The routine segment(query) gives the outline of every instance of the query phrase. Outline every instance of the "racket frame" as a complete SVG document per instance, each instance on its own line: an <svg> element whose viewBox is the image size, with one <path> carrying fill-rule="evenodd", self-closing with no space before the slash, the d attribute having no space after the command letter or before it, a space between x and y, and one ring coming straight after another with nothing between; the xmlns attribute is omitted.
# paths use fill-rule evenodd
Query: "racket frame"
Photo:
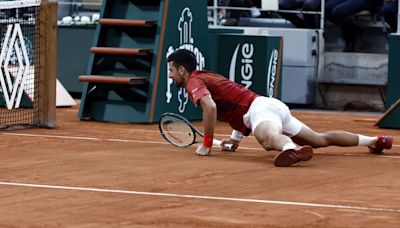
<svg viewBox="0 0 400 228"><path fill-rule="evenodd" d="M178 147L184 148L194 144L197 143L196 138L196 134L197 134L202 137L204 137L204 134L197 129L184 117L178 114L168 112L163 114L162 114L159 119L159 129L161 133L162 136L171 144ZM168 138L163 129L161 125L162 125L162 121L161 120L166 116L168 116L176 118L182 121L189 126L192 131L193 135L193 141L187 145L180 145L176 144Z"/></svg>
<svg viewBox="0 0 400 228"><path fill-rule="evenodd" d="M184 117L180 115L175 113L168 112L163 114L162 114L159 119L159 129L161 133L162 136L171 144L178 147L184 148L194 144L197 143L196 138L196 134L202 137L204 137L204 134L200 131L188 120ZM166 116L170 116L181 120L188 125L191 129L194 135L193 140L190 144L186 145L178 145L172 142L166 135L161 126L162 121L161 120ZM214 146L218 146L220 147L222 143L222 141L215 139L213 139L213 144ZM226 148L232 148L232 144L227 144L229 145L225 145Z"/></svg>

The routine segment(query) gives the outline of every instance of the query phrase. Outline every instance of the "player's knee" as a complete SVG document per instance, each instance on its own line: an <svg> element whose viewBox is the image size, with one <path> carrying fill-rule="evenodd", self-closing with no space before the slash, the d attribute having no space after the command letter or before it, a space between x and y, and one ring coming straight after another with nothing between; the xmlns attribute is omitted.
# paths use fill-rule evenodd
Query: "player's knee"
<svg viewBox="0 0 400 228"><path fill-rule="evenodd" d="M272 150L272 144L273 136L268 134L266 134L261 137L256 137L258 141L263 147L266 150Z"/></svg>
<svg viewBox="0 0 400 228"><path fill-rule="evenodd" d="M269 151L273 149L273 148L270 144L264 143L262 144L261 144L265 150Z"/></svg>

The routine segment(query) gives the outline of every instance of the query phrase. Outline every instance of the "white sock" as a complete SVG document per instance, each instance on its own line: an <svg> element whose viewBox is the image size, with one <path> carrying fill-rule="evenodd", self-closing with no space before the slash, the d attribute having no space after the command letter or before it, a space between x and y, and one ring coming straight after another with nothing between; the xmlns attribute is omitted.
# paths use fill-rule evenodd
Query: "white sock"
<svg viewBox="0 0 400 228"><path fill-rule="evenodd" d="M295 149L297 147L296 144L292 143L286 143L283 147L282 151L283 151L291 149Z"/></svg>
<svg viewBox="0 0 400 228"><path fill-rule="evenodd" d="M372 146L377 138L378 137L371 137L362 135L358 135L359 138L358 143L359 146Z"/></svg>

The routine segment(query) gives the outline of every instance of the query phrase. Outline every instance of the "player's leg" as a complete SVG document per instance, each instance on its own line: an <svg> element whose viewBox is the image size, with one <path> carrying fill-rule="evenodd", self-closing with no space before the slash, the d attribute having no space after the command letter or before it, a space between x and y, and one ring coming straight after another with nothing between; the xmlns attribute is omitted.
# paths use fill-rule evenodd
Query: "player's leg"
<svg viewBox="0 0 400 228"><path fill-rule="evenodd" d="M273 160L275 166L282 167L287 167L291 165L300 161L307 161L311 159L313 155L312 147L308 146L303 146L299 147L295 144L293 142L289 136L282 134L282 129L280 125L274 122L270 121L264 121L259 124L254 131L254 134L259 143L267 150L276 150L281 151L275 156Z"/></svg>
<svg viewBox="0 0 400 228"><path fill-rule="evenodd" d="M291 138L283 134L282 133L282 128L283 114L284 104L278 100L273 98L261 97L257 97L253 102L248 111L244 116L244 122L247 127L252 129L253 134L261 145L267 150L276 150L280 151L284 148L286 144L290 144L292 148L296 147Z"/></svg>
<svg viewBox="0 0 400 228"><path fill-rule="evenodd" d="M282 166L284 167L289 166L300 161L306 161L311 159L313 155L312 147L299 147L293 142L291 138L284 134L282 134L282 124L285 113L289 113L287 106L278 100L273 98L259 97L252 104L248 112L244 117L244 122L246 126L252 129L253 133L260 144L267 150L277 150L281 152L276 155L274 159L274 164L277 166Z"/></svg>
<svg viewBox="0 0 400 228"><path fill-rule="evenodd" d="M296 143L300 145L309 145L315 148L321 147L334 146L348 147L351 146L367 146L372 154L373 153L379 154L385 149L389 149L392 147L393 139L391 136L386 136L372 137L353 133L345 131L337 130L328 131L319 133L304 124L302 124L300 131L291 138ZM293 117L292 121L299 121Z"/></svg>
<svg viewBox="0 0 400 228"><path fill-rule="evenodd" d="M286 144L290 144L290 143L294 145L292 140L291 138L287 136L282 134L282 128L280 124L274 121L262 121L264 122L259 123L253 132L254 135L258 142L267 150L276 150L281 151Z"/></svg>
<svg viewBox="0 0 400 228"><path fill-rule="evenodd" d="M339 146L357 146L359 141L359 136L356 134L344 131L336 131L338 130L324 132L320 133L315 131L302 123L301 131L300 129L299 133L292 137L293 141L294 141L300 145L309 145L315 148L321 147L332 146L330 145ZM368 144L372 142L374 138L367 138Z"/></svg>

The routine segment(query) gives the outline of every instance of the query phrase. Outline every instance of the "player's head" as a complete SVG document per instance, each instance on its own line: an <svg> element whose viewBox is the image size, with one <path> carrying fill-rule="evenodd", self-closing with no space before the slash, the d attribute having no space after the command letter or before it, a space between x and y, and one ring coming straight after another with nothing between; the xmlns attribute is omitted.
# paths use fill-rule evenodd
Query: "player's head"
<svg viewBox="0 0 400 228"><path fill-rule="evenodd" d="M172 62L172 64L175 68L184 67L186 71L190 74L196 69L197 61L196 62L196 57L193 52L190 51L185 49L178 49L168 56L167 61L168 62Z"/></svg>
<svg viewBox="0 0 400 228"><path fill-rule="evenodd" d="M185 49L179 49L174 52L168 56L167 60L168 64L169 77L173 79L175 83L178 88L186 86L185 85L185 81L188 76L196 69L196 64L197 64L195 55L192 52Z"/></svg>

